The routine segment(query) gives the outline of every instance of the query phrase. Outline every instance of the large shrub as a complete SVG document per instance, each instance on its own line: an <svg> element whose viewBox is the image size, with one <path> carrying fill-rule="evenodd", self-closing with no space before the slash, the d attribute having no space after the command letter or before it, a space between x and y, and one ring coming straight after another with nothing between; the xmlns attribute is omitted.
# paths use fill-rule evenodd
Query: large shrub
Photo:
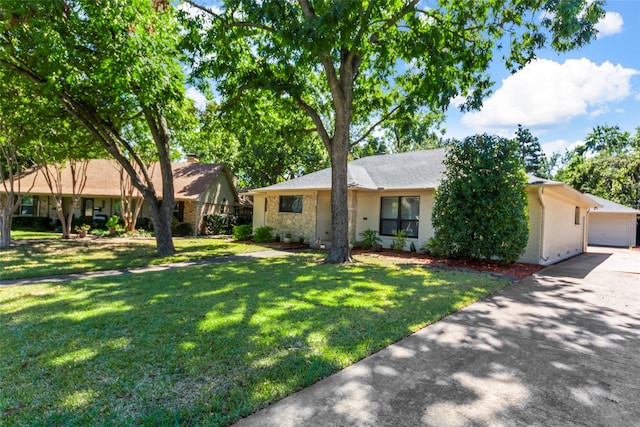
<svg viewBox="0 0 640 427"><path fill-rule="evenodd" d="M442 254L450 257L478 259L497 259L506 262L512 262L518 259L525 249L528 238L528 222L526 184L526 177L517 142L500 137L483 134L469 137L450 146L445 162L446 168L445 177L436 191L432 220L435 231L435 245Z"/></svg>
<svg viewBox="0 0 640 427"><path fill-rule="evenodd" d="M203 217L203 234L210 235L219 235L223 234L225 235L232 234L234 226L238 225L238 218L236 215L228 214L210 214Z"/></svg>
<svg viewBox="0 0 640 427"><path fill-rule="evenodd" d="M262 226L256 228L254 234L254 241L257 243L264 243L273 241L274 238L272 232L273 228L269 226Z"/></svg>
<svg viewBox="0 0 640 427"><path fill-rule="evenodd" d="M233 227L233 233L234 239L240 241L244 241L249 240L250 237L252 232L252 226L247 224L243 224L245 225L237 225Z"/></svg>

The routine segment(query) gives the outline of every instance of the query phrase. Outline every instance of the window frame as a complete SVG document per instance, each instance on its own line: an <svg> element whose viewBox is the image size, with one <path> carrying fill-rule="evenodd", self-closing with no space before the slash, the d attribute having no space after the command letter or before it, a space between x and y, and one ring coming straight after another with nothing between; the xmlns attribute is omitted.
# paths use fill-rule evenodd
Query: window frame
<svg viewBox="0 0 640 427"><path fill-rule="evenodd" d="M303 195L279 195L279 213L303 213ZM291 202L282 203L286 200L291 200ZM297 209L299 205L299 210Z"/></svg>
<svg viewBox="0 0 640 427"><path fill-rule="evenodd" d="M20 214L16 216L24 216L33 217L37 216L38 212L38 196L25 195L21 197L20 202L19 210ZM30 208L31 213L23 213L23 210L25 207ZM29 204L24 203L25 199L30 199L31 203Z"/></svg>
<svg viewBox="0 0 640 427"><path fill-rule="evenodd" d="M395 223L395 227L396 232L399 230L406 232L406 229L415 230L415 234L407 234L407 238L419 238L420 210L420 196L414 195L416 196L384 196L380 197L380 212L379 235L382 236L394 236L394 234L390 234L383 231L388 227L383 227L383 224L387 224ZM403 218L402 199L417 199L417 206L418 210L417 215L417 219L413 219ZM385 199L397 199L397 213L395 218L385 217L383 211L383 204ZM408 227L402 225L412 224Z"/></svg>

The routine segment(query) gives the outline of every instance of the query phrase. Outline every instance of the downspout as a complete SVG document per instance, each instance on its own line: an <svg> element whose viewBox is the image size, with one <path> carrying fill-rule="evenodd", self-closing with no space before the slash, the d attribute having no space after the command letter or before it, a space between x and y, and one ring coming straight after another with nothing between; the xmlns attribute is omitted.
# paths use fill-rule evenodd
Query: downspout
<svg viewBox="0 0 640 427"><path fill-rule="evenodd" d="M542 209L541 210L540 240L539 251L539 260L543 263L547 263L545 262L549 259L544 257L544 247L545 241L544 237L546 216L545 209L546 208L545 203L543 196L543 188L541 185L538 189L538 196L540 203Z"/></svg>

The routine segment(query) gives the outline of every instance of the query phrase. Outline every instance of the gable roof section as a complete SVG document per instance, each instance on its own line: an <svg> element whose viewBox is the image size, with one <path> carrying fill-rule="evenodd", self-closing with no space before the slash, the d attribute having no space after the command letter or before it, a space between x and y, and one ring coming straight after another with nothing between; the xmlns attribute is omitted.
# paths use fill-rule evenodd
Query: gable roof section
<svg viewBox="0 0 640 427"><path fill-rule="evenodd" d="M196 199L207 190L215 178L223 171L228 172L223 164L191 163L185 162L181 163L172 163L172 167L174 179L174 191L176 200L191 200ZM119 165L115 160L101 159L90 159L87 169L87 178L85 186L82 192L82 196L120 197L120 184ZM36 167L29 169L20 175L20 187L22 191L31 194L49 194L50 190L42 172ZM156 192L160 197L162 192L162 179L159 164L155 162L149 169ZM68 164L62 170L62 195L72 195L71 176L70 169Z"/></svg>
<svg viewBox="0 0 640 427"><path fill-rule="evenodd" d="M600 208L593 208L589 213L598 213L621 214L633 214L640 215L640 210L631 208L597 196L588 193L584 194L589 198L603 206Z"/></svg>
<svg viewBox="0 0 640 427"><path fill-rule="evenodd" d="M347 182L349 187L370 190L402 189L417 189L436 188L445 170L443 162L446 154L445 149L430 150L373 156L366 157L349 162ZM314 190L327 190L331 188L331 167L287 181L270 186L254 190L250 193L265 191Z"/></svg>

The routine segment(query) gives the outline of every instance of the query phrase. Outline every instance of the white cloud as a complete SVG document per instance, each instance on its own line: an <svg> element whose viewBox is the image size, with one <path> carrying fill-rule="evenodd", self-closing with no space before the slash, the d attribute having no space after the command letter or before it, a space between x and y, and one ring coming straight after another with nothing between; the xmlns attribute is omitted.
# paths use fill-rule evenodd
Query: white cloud
<svg viewBox="0 0 640 427"><path fill-rule="evenodd" d="M571 142L564 139L558 139L552 141L541 143L541 147L544 153L548 156L550 156L555 153L563 153L567 150L571 150L580 145L584 145L584 141L580 140Z"/></svg>
<svg viewBox="0 0 640 427"><path fill-rule="evenodd" d="M513 128L519 124L527 127L555 125L568 122L574 117L592 114L596 115L608 108L606 103L623 100L631 95L630 79L639 71L608 62L598 65L585 58L567 60L562 64L546 59L535 60L518 72L503 80L502 85L485 103L481 111L467 113L462 117L461 122L477 131L485 131L489 128Z"/></svg>
<svg viewBox="0 0 640 427"><path fill-rule="evenodd" d="M195 87L190 87L186 89L186 96L194 101L196 108L202 111L206 109L207 101L206 96L199 91Z"/></svg>
<svg viewBox="0 0 640 427"><path fill-rule="evenodd" d="M604 17L594 26L598 31L598 36L604 37L622 32L623 23L623 19L620 13L616 12L606 12Z"/></svg>
<svg viewBox="0 0 640 427"><path fill-rule="evenodd" d="M640 93L637 93L634 98L636 99L634 100L640 101Z"/></svg>

